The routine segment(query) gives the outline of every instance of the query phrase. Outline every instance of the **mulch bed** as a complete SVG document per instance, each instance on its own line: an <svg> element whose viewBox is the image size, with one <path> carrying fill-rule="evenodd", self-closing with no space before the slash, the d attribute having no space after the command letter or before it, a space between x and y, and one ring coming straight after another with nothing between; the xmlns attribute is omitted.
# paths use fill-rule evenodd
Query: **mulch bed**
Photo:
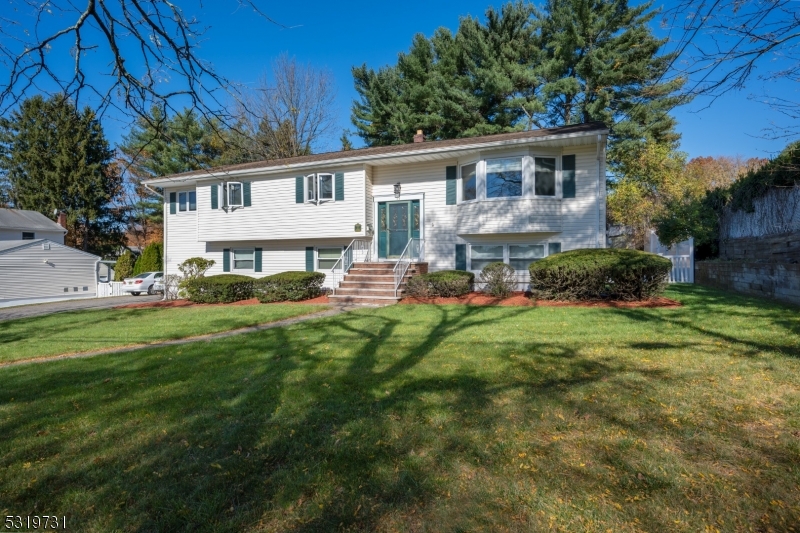
<svg viewBox="0 0 800 533"><path fill-rule="evenodd" d="M275 305L273 304L261 304L256 297L251 299L228 303L206 304L189 302L189 300L176 300L136 303L118 306L113 309L161 308L189 307L198 306L233 306L256 305ZM293 303L302 304L330 304L328 296L324 295L319 297L298 302L277 302L283 304L289 304Z"/></svg>
<svg viewBox="0 0 800 533"><path fill-rule="evenodd" d="M669 308L680 307L682 303L666 298L655 298L650 300L629 302L625 301L609 301L605 300L580 302L533 300L529 293L518 292L505 299L493 297L482 293L473 292L463 297L435 298L424 298L406 297L401 300L399 304L454 304L484 306L509 306L532 307L593 307L616 308L658 308L665 307Z"/></svg>

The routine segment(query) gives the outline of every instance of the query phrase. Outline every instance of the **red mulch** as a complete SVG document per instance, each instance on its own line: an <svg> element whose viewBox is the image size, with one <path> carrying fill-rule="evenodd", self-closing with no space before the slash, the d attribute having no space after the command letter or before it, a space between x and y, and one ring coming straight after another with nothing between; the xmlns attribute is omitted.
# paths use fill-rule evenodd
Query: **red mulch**
<svg viewBox="0 0 800 533"><path fill-rule="evenodd" d="M254 298L246 300L229 303L207 304L194 303L187 300L181 300L161 301L136 303L113 307L115 309L148 308L168 308L179 307L202 306L226 306L261 305L257 298ZM329 304L328 296L324 295L319 297L298 302L277 302L283 304L289 303L308 304ZM271 304L263 304L266 305L273 305Z"/></svg>
<svg viewBox="0 0 800 533"><path fill-rule="evenodd" d="M643 301L607 301L603 300L579 302L532 300L529 293L517 292L505 299L493 297L482 293L473 292L463 297L435 298L424 298L406 297L401 300L399 304L455 304L485 306L511 306L534 307L593 307L616 308L648 308L665 307L672 308L681 306L680 302L666 298L659 298Z"/></svg>

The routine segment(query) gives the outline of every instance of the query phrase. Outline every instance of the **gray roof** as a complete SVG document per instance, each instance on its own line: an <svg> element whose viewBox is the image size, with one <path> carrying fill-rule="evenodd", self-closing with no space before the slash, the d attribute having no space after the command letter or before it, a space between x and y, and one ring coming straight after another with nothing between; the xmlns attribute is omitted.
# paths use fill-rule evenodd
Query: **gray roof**
<svg viewBox="0 0 800 533"><path fill-rule="evenodd" d="M40 245L43 243L49 243L51 247L55 247L64 248L71 251L100 259L100 257L93 254L51 241L48 239L34 239L32 240L14 240L0 241L0 255L18 249L20 249L35 245Z"/></svg>
<svg viewBox="0 0 800 533"><path fill-rule="evenodd" d="M5 229L54 231L67 232L64 228L44 215L35 211L14 209L0 208L0 228Z"/></svg>
<svg viewBox="0 0 800 533"><path fill-rule="evenodd" d="M507 141L532 141L552 137L582 135L594 133L607 135L608 127L601 122L589 122L559 127L443 140L363 148L345 151L322 153L296 157L223 166L199 170L152 179L146 181L159 187L171 180L185 180L193 178L211 177L216 174L231 172L280 168L290 168L296 165L320 162L326 163L364 161L380 157L396 157L450 149L457 149L465 146L476 147Z"/></svg>

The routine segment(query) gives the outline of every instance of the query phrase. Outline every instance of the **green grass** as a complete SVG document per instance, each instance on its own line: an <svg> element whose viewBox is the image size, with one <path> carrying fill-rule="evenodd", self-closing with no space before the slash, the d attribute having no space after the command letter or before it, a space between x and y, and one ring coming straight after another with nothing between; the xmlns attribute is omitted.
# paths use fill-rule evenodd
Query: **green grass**
<svg viewBox="0 0 800 533"><path fill-rule="evenodd" d="M72 529L82 531L632 531L793 531L800 519L800 310L696 287L673 287L667 295L686 304L676 309L524 308L453 306L395 306L361 311L217 341L143 350L130 357L98 357L0 369L0 511L4 514L67 514Z"/></svg>
<svg viewBox="0 0 800 533"><path fill-rule="evenodd" d="M182 338L230 330L274 321L323 310L319 305L285 304L267 305L225 306L170 308L107 309L69 312L0 322L0 363L4 363L31 358L90 351L108 348Z"/></svg>

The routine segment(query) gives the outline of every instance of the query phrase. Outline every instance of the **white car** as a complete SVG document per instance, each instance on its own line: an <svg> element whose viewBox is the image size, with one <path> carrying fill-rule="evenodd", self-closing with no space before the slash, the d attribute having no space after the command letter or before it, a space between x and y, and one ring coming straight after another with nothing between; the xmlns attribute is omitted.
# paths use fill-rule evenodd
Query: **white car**
<svg viewBox="0 0 800 533"><path fill-rule="evenodd" d="M135 296L137 296L144 292L151 295L159 291L153 286L157 283L162 285L162 291L163 289L163 272L146 272L131 278L127 278L123 280L122 291L130 293Z"/></svg>

